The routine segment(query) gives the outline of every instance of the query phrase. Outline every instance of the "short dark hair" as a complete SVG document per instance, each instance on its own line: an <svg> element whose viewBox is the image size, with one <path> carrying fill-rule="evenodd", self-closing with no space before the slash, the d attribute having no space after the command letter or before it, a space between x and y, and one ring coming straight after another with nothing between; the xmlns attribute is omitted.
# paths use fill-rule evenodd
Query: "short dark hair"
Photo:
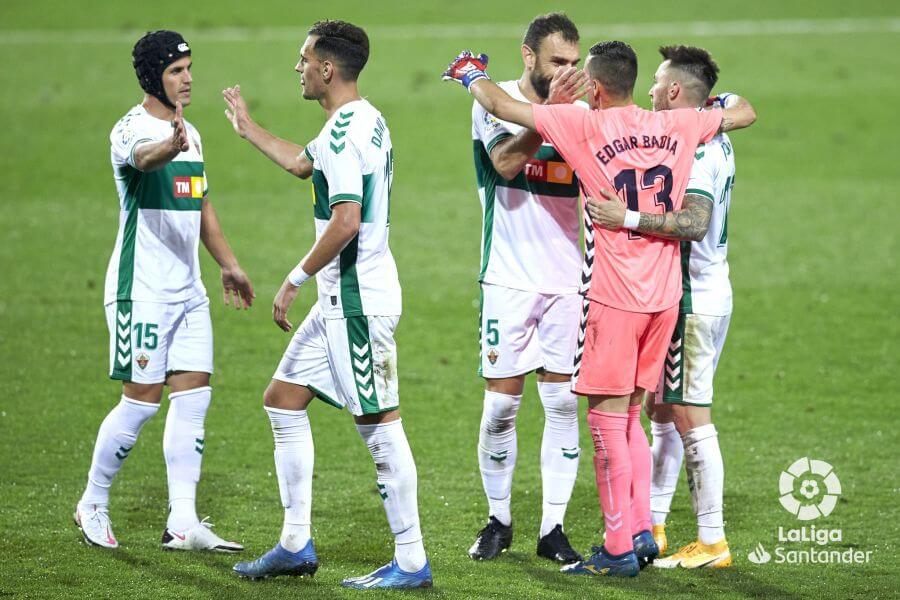
<svg viewBox="0 0 900 600"><path fill-rule="evenodd" d="M535 53L539 53L539 47L542 41L547 37L555 33L559 33L566 42L577 43L579 40L579 34L576 26L566 14L561 12L555 12L543 15L539 15L532 20L528 26L523 39L523 44L532 49Z"/></svg>
<svg viewBox="0 0 900 600"><path fill-rule="evenodd" d="M624 98L632 95L637 76L637 57L633 49L626 43L619 41L608 41L598 43L591 47L589 54L592 58L588 65L589 75L601 83L607 92L617 97Z"/></svg>
<svg viewBox="0 0 900 600"><path fill-rule="evenodd" d="M669 60L671 66L696 79L699 85L696 91L701 98L706 98L714 87L718 79L719 67L710 55L708 51L702 48L682 45L660 46L659 52L665 60Z"/></svg>
<svg viewBox="0 0 900 600"><path fill-rule="evenodd" d="M347 22L338 20L324 20L314 23L307 33L318 37L313 49L319 57L333 61L338 65L342 76L346 80L355 81L366 64L369 56L369 38L363 29Z"/></svg>

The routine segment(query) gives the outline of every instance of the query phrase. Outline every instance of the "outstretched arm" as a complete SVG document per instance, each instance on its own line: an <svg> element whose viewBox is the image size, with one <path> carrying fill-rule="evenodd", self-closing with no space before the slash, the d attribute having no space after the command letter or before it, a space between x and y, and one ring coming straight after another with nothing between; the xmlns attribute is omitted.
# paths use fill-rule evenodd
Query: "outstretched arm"
<svg viewBox="0 0 900 600"><path fill-rule="evenodd" d="M293 175L302 179L306 179L312 175L313 165L304 152L304 147L278 137L274 135L253 121L250 116L246 102L241 95L240 85L223 90L223 97L228 107L225 111L226 116L231 123L236 133L248 141L268 158Z"/></svg>
<svg viewBox="0 0 900 600"><path fill-rule="evenodd" d="M182 113L182 106L181 102L176 102L175 116L172 122L172 136L159 141L141 143L134 148L133 155L134 166L140 171L149 172L160 169L172 160L179 154L190 148Z"/></svg>
<svg viewBox="0 0 900 600"><path fill-rule="evenodd" d="M530 103L515 100L498 86L487 78L483 78L473 82L468 89L478 102L490 113L503 120L518 124L532 131L536 129L533 116L533 111Z"/></svg>
<svg viewBox="0 0 900 600"><path fill-rule="evenodd" d="M204 197L201 207L201 239L205 247L220 266L223 289L223 300L226 305L233 304L236 309L242 307L246 309L251 306L255 295L251 282L241 268L222 231L213 205Z"/></svg>
<svg viewBox="0 0 900 600"><path fill-rule="evenodd" d="M599 227L610 230L625 228L661 238L684 241L701 241L708 231L712 210L712 201L705 197L697 194L685 194L682 209L661 214L631 211L626 211L626 207L619 197L608 190L601 190L604 200L587 198L588 211L593 222ZM629 218L637 219L637 223L625 223ZM635 212L637 216L625 214L628 212Z"/></svg>
<svg viewBox="0 0 900 600"><path fill-rule="evenodd" d="M504 180L513 180L541 147L543 139L539 134L527 128L495 144L490 153L490 158L495 169ZM551 82L549 96L544 104L557 104L572 103L583 94L583 89L586 79L584 72L573 67L558 69Z"/></svg>
<svg viewBox="0 0 900 600"><path fill-rule="evenodd" d="M716 97L716 102L720 104L724 109L722 123L719 129L719 133L731 131L748 127L756 121L756 114L755 110L747 100L735 94L723 93Z"/></svg>

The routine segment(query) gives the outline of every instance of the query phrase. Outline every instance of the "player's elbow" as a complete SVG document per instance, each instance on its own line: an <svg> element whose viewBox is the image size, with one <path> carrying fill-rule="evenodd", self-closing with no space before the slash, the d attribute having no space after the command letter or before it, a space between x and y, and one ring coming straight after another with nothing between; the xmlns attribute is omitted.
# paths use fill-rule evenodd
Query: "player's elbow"
<svg viewBox="0 0 900 600"><path fill-rule="evenodd" d="M689 236L688 241L695 242L701 242L705 238L708 228L700 230L694 232Z"/></svg>
<svg viewBox="0 0 900 600"><path fill-rule="evenodd" d="M285 168L287 172L296 177L303 180L308 179L311 175L311 170L304 169L299 165L293 164Z"/></svg>
<svg viewBox="0 0 900 600"><path fill-rule="evenodd" d="M494 162L494 168L503 180L510 181L514 179L522 170L522 165L518 163L518 161L501 160Z"/></svg>

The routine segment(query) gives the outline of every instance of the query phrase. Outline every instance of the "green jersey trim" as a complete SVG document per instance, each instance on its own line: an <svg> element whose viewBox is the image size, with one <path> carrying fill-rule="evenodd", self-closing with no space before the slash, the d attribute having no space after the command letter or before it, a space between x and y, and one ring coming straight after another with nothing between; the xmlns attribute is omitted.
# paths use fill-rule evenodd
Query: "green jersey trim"
<svg viewBox="0 0 900 600"><path fill-rule="evenodd" d="M499 134L490 140L486 145L486 150L489 155L496 144L505 139L512 137L512 134L504 132Z"/></svg>
<svg viewBox="0 0 900 600"><path fill-rule="evenodd" d="M140 172L135 169L126 169L125 174L128 179L123 209L127 211L119 254L118 276L116 301L130 301L133 285L136 239L137 235L138 209L135 191L140 187L141 181Z"/></svg>
<svg viewBox="0 0 900 600"><path fill-rule="evenodd" d="M479 140L474 140L474 157L478 187L484 187L484 206L482 240L482 262L478 280L483 282L489 263L492 240L494 210L496 187L499 176L494 169L487 151Z"/></svg>
<svg viewBox="0 0 900 600"><path fill-rule="evenodd" d="M311 154L308 149L308 145L307 147L304 147L304 153L307 158L312 162L314 162L314 158Z"/></svg>
<svg viewBox="0 0 900 600"><path fill-rule="evenodd" d="M328 203L329 207L330 207L337 203L347 201L352 201L357 203L363 206L363 197L355 194L344 193L342 194L338 194L329 198Z"/></svg>
<svg viewBox="0 0 900 600"><path fill-rule="evenodd" d="M149 142L153 142L154 140L147 138L142 138L134 143L131 148L129 155L129 159L131 163L134 163L134 153L138 146L144 143Z"/></svg>
<svg viewBox="0 0 900 600"><path fill-rule="evenodd" d="M698 195L705 197L714 202L715 202L715 198L714 198L713 194L705 190L697 188L689 188L685 190L685 195L689 194L693 194Z"/></svg>
<svg viewBox="0 0 900 600"><path fill-rule="evenodd" d="M122 166L126 175L137 179L133 192L138 208L177 211L201 211L203 198L206 193L205 182L197 180L204 178L204 163L197 161L178 161L169 163L160 169L150 172L142 172L129 165ZM176 197L176 185L184 186L181 193ZM197 184L204 186L198 189Z"/></svg>
<svg viewBox="0 0 900 600"><path fill-rule="evenodd" d="M681 262L683 292L680 304L679 312L682 314L690 314L693 312L692 307L692 301L691 282L689 269L691 249L692 247L691 242L683 241L680 242Z"/></svg>
<svg viewBox="0 0 900 600"><path fill-rule="evenodd" d="M341 252L339 257L341 302L344 318L364 316L361 299L356 265L357 263L359 235L357 234Z"/></svg>

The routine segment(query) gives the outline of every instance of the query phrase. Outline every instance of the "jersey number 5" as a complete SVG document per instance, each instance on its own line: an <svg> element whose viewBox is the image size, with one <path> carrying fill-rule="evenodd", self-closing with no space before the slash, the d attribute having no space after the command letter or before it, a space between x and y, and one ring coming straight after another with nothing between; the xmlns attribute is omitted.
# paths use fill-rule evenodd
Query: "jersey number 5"
<svg viewBox="0 0 900 600"><path fill-rule="evenodd" d="M665 212L672 212L673 206L670 195L672 190L673 182L671 169L664 165L658 165L643 172L641 179L641 189L651 189L656 186L657 179L662 179L662 185L660 191L656 193L654 198L656 205L663 205ZM614 184L618 193L624 191L627 209L640 212L638 194L637 169L626 169L619 172L614 179ZM637 239L641 237L640 233L629 230L629 239Z"/></svg>

